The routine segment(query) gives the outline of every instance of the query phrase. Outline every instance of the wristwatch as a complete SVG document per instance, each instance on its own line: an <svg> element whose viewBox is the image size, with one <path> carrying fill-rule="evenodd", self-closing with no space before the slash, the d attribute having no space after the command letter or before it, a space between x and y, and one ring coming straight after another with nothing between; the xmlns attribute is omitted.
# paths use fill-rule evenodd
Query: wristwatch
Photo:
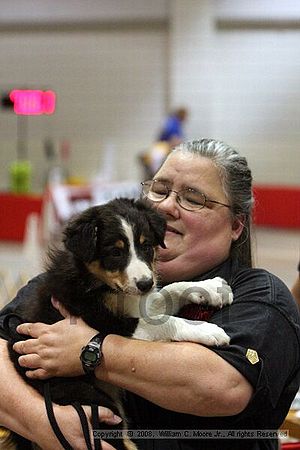
<svg viewBox="0 0 300 450"><path fill-rule="evenodd" d="M86 374L93 374L97 366L99 366L101 362L102 358L102 352L101 348L104 337L99 333L89 341L87 345L83 347L81 352L80 359L84 370Z"/></svg>

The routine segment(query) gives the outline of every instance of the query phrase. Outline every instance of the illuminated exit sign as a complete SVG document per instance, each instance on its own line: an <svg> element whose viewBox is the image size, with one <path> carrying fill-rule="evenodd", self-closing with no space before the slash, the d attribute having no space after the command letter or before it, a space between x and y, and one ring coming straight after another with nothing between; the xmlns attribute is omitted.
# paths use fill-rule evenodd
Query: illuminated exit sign
<svg viewBox="0 0 300 450"><path fill-rule="evenodd" d="M55 111L56 96L54 91L48 90L49 91L35 90L12 90L9 95L10 100L13 104L14 112L19 115L32 115L53 114Z"/></svg>

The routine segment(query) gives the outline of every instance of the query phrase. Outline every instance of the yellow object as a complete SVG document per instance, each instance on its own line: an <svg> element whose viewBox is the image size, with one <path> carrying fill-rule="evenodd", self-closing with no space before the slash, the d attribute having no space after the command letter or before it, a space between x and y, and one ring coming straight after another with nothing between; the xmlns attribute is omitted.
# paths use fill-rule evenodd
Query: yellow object
<svg viewBox="0 0 300 450"><path fill-rule="evenodd" d="M0 428L0 439L3 439L7 437L11 434L11 431L5 428L1 427Z"/></svg>
<svg viewBox="0 0 300 450"><path fill-rule="evenodd" d="M255 364L259 362L259 358L257 353L256 351L252 349L248 349L246 355L246 356L250 363L254 365Z"/></svg>
<svg viewBox="0 0 300 450"><path fill-rule="evenodd" d="M71 185L78 186L87 185L87 181L86 178L78 176L69 176L66 181L66 183Z"/></svg>
<svg viewBox="0 0 300 450"><path fill-rule="evenodd" d="M0 449L3 450L17 450L17 448L13 438L13 433L9 430L3 427L0 427Z"/></svg>

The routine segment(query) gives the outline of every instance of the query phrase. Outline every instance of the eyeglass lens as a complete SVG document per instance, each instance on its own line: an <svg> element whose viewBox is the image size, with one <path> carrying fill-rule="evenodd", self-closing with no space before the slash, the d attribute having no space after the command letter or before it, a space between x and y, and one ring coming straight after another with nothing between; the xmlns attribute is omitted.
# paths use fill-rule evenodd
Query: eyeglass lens
<svg viewBox="0 0 300 450"><path fill-rule="evenodd" d="M179 192L173 191L167 187L164 183L157 181L151 182L145 182L143 185L143 190L145 195L151 200L155 202L161 201L168 197L171 192L176 192L177 196L177 200L182 207L188 209L193 210L202 208L205 204L205 196L201 193L190 188L187 188Z"/></svg>

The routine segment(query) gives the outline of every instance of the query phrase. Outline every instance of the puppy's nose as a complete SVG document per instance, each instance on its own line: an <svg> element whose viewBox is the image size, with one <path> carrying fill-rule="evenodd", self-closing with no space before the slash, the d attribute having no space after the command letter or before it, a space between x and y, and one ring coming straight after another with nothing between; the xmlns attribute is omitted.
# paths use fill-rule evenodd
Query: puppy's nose
<svg viewBox="0 0 300 450"><path fill-rule="evenodd" d="M139 290L143 293L145 293L149 291L152 287L153 285L153 280L152 278L148 278L146 279L142 279L136 282L136 285Z"/></svg>

